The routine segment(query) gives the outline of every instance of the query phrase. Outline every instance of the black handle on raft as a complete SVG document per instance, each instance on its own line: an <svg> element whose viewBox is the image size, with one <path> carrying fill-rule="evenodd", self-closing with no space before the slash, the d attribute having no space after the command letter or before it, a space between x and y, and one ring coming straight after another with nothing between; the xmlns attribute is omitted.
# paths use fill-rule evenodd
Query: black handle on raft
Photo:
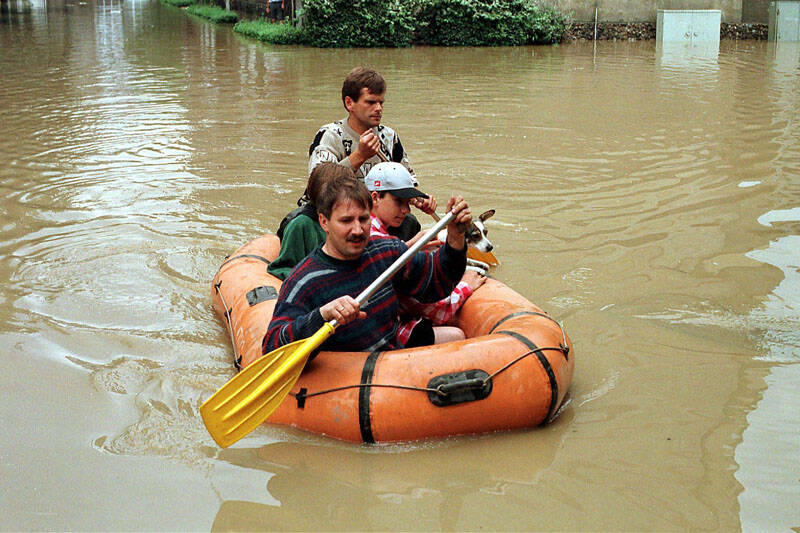
<svg viewBox="0 0 800 533"><path fill-rule="evenodd" d="M474 378L465 380L441 384L436 389L437 393L443 396L447 396L453 393L473 389L479 389L485 387L486 381L481 378Z"/></svg>
<svg viewBox="0 0 800 533"><path fill-rule="evenodd" d="M489 396L493 387L492 379L486 371L478 369L469 370L436 376L429 381L427 386L429 402L439 407L443 407L473 401L481 400Z"/></svg>

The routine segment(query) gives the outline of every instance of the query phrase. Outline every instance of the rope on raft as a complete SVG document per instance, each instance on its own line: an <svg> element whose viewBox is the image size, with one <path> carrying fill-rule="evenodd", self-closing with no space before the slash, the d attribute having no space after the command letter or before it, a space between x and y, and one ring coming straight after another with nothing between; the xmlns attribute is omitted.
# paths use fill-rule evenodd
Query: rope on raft
<svg viewBox="0 0 800 533"><path fill-rule="evenodd" d="M288 393L297 399L299 408L303 406L307 398L331 393L349 389L372 387L385 388L390 388L423 392L428 393L435 393L442 397L446 397L449 393L442 391L443 384L436 388L411 386L407 385L393 384L359 383L309 393L302 389L297 393ZM568 350L565 345L557 347L545 347L533 349L526 352L494 372L483 379L480 386L474 388L482 388L494 377L505 371L518 362L534 353L548 351L558 351L566 354Z"/></svg>
<svg viewBox="0 0 800 533"><path fill-rule="evenodd" d="M235 335L230 316L232 309L228 307L223 295L221 291L219 290L222 282L221 281L214 285L214 288L219 296L225 309L225 315L228 327L232 345L234 357L234 364L237 370L241 370L241 358L238 354L237 347L236 349Z"/></svg>

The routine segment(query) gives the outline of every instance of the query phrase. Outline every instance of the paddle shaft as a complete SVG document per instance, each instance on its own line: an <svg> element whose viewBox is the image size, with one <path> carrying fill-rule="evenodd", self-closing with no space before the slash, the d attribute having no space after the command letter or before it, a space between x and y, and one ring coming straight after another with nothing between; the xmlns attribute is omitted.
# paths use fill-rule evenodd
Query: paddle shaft
<svg viewBox="0 0 800 533"><path fill-rule="evenodd" d="M429 242L432 238L452 220L455 215L451 211L444 216L415 243L405 252L395 260L393 264L356 297L359 306L364 304L377 290L401 268L408 262L410 258ZM334 328L339 325L335 318L328 323Z"/></svg>

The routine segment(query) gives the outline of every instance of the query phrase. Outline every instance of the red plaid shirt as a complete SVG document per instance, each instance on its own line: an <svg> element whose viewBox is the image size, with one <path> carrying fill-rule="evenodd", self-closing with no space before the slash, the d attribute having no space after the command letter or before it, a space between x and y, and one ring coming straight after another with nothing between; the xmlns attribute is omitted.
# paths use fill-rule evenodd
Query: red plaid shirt
<svg viewBox="0 0 800 533"><path fill-rule="evenodd" d="M406 345L413 329L420 321L420 317L428 318L434 326L444 325L453 317L473 291L468 283L460 281L449 296L434 303L423 303L411 297L399 297L400 310L403 315L397 334L397 340L404 345ZM371 215L371 236L392 237L384 223L374 215Z"/></svg>
<svg viewBox="0 0 800 533"><path fill-rule="evenodd" d="M384 223L377 217L373 214L371 214L371 225L370 236L391 237L393 236L388 233L388 229Z"/></svg>

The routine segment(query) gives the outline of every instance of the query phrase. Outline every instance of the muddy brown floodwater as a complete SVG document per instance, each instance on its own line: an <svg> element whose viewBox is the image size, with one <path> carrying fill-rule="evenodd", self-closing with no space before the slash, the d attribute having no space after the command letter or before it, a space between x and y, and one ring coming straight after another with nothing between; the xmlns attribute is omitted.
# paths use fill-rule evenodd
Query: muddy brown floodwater
<svg viewBox="0 0 800 533"><path fill-rule="evenodd" d="M328 50L263 45L154 1L7 1L0 14L0 328L2 402L0 530L219 530L236 529L479 530L789 530L800 526L800 46L724 40L716 49L666 49L649 42L606 42L515 48ZM211 311L210 282L223 257L248 239L273 230L304 189L307 149L319 125L345 116L338 96L343 75L357 63L375 66L389 81L385 121L399 131L425 190L442 199L457 190L478 210L497 209L488 226L502 264L493 274L564 322L575 346L576 368L567 406L552 424L527 431L393 446L355 446L280 427L263 427L230 449L217 449L198 418L198 405L233 374L227 332Z"/></svg>

